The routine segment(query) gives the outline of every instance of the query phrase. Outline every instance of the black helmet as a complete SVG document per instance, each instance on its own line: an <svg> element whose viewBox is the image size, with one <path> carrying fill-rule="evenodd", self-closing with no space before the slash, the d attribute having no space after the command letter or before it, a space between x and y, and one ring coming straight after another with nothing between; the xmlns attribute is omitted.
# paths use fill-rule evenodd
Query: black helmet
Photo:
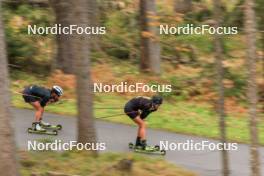
<svg viewBox="0 0 264 176"><path fill-rule="evenodd" d="M158 104L158 105L162 104L163 100L164 99L160 96L153 96L152 99L152 103L154 104Z"/></svg>

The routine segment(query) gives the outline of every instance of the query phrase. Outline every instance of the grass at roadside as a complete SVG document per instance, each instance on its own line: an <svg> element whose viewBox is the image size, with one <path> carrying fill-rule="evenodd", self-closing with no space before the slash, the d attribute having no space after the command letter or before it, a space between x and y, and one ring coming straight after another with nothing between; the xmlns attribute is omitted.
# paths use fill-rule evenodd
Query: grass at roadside
<svg viewBox="0 0 264 176"><path fill-rule="evenodd" d="M166 100L159 110L151 115L147 120L147 125L151 128L168 130L174 132L194 135L212 138L219 138L218 117L217 115L209 103L203 102L187 101L183 99L174 100L170 99L171 100ZM124 104L128 101L129 97L116 94L105 93L95 94L94 101L94 113L96 118L100 118L104 120L121 123L132 125L134 124L126 115L122 114ZM249 141L248 118L245 112L243 113L229 114L227 117L227 134L230 141L242 142L243 143L248 143ZM24 102L21 96L18 92L23 89L24 85L33 84L46 85L46 79L37 78L31 75L21 72L11 72L14 81L12 81L12 102L13 106L21 108L30 108L32 107ZM68 115L77 115L76 102L74 99L62 99L62 102L56 104L47 106L44 111L49 112ZM263 118L260 118L259 125L259 133L260 143L264 146L264 122ZM65 90L69 92L73 90ZM112 116L114 117L107 117Z"/></svg>
<svg viewBox="0 0 264 176"><path fill-rule="evenodd" d="M54 172L63 174L78 175L96 175L119 176L127 174L116 167L120 160L127 159L132 160L133 163L131 172L128 174L132 176L137 175L144 175L155 176L162 175L167 176L171 175L190 176L194 176L195 174L178 167L172 164L168 163L161 158L154 157L156 158L145 157L141 155L133 154L121 154L107 153L101 154L97 157L93 157L90 152L71 151L59 153L57 152L20 152L20 162L22 167L20 171L22 176L29 176L33 173L35 174L44 175L48 172Z"/></svg>

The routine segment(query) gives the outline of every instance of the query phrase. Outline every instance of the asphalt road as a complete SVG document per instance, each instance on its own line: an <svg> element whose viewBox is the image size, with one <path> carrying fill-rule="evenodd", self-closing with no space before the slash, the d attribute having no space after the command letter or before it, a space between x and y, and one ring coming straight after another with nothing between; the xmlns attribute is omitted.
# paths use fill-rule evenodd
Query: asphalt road
<svg viewBox="0 0 264 176"><path fill-rule="evenodd" d="M55 124L61 124L64 128L60 131L58 136L49 136L43 135L29 134L25 131L30 126L35 112L29 110L13 109L14 120L13 120L15 128L16 142L19 149L27 150L28 141L32 141L44 138L60 139L64 142L68 142L72 140L76 140L76 118L46 113L44 117L45 121ZM164 157L170 162L182 166L203 176L221 176L221 156L219 151L212 151L208 150L199 151L189 150L190 151L179 150L167 151L167 155ZM107 150L105 151L122 152L130 152L128 148L128 142L135 141L136 127L97 120L96 123L96 128L99 142L105 142ZM229 152L230 159L231 173L232 176L250 176L249 163L249 145L239 144L237 150ZM217 141L204 138L178 134L159 130L153 130L149 129L147 132L148 140L148 144L159 144L160 141L167 141L170 143L176 143L185 142L192 139L194 143L204 141L209 141L217 144ZM264 148L260 147L261 158L261 169L264 170Z"/></svg>

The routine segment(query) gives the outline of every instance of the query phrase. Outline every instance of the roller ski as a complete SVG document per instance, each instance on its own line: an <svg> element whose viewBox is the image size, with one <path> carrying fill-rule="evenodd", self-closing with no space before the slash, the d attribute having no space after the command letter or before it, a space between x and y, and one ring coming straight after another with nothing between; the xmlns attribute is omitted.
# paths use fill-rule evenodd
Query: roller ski
<svg viewBox="0 0 264 176"><path fill-rule="evenodd" d="M52 125L48 123L41 121L40 124L40 126L44 129L59 130L63 129L62 128L62 125L58 124L59 125Z"/></svg>
<svg viewBox="0 0 264 176"><path fill-rule="evenodd" d="M151 154L166 155L166 151L164 150L160 150L160 146L159 145L151 146L145 145L147 144L136 145L132 143L129 143L129 149L131 149L135 151L135 152L142 153Z"/></svg>
<svg viewBox="0 0 264 176"><path fill-rule="evenodd" d="M49 131L47 129L41 128L43 127L39 124L41 123L33 123L32 126L32 128L29 128L27 129L28 133L40 134L53 135L58 135L58 131L54 129L55 130Z"/></svg>

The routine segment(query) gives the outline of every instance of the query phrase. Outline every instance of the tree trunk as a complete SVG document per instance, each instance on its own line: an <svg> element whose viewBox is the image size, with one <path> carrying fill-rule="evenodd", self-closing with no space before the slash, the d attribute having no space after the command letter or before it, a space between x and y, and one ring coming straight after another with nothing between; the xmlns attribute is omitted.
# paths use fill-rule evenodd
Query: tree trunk
<svg viewBox="0 0 264 176"><path fill-rule="evenodd" d="M69 74L73 73L73 57L71 49L72 49L71 43L69 42L71 35L62 34L60 35L56 35L57 45L57 54L54 68L62 70L65 73L69 73ZM49 0L49 1L51 5L54 10L56 18L56 23L57 25L61 24L61 26L70 26L71 16L70 10L71 6L71 1L69 0Z"/></svg>
<svg viewBox="0 0 264 176"><path fill-rule="evenodd" d="M258 141L257 118L257 104L258 100L257 96L256 69L256 63L257 59L256 52L256 21L254 7L254 1L252 0L246 0L245 3L245 12L244 10L245 16L245 27L247 46L247 56L248 78L248 86L247 93L249 104L249 123L251 142L250 150L251 156L251 175L254 176L260 176L260 165L258 147Z"/></svg>
<svg viewBox="0 0 264 176"><path fill-rule="evenodd" d="M174 11L177 13L183 13L183 14L191 11L192 9L192 0L175 0L174 5Z"/></svg>
<svg viewBox="0 0 264 176"><path fill-rule="evenodd" d="M262 49L262 59L261 57L262 63L262 78L264 78L264 28L263 26L261 37L261 41L262 47L261 45ZM263 16L262 22L264 22L264 18ZM264 23L263 25L264 27Z"/></svg>
<svg viewBox="0 0 264 176"><path fill-rule="evenodd" d="M218 90L218 94L217 111L219 115L219 123L221 139L221 143L225 143L227 142L226 135L226 125L225 102L224 87L223 80L224 76L223 63L222 63L224 59L223 42L221 36L216 34L214 37L214 43L215 57L216 69L217 73L216 75L216 79ZM213 0L214 6L214 19L215 23L214 27L216 28L222 25L222 20L221 1L217 0ZM229 174L229 167L228 154L226 150L222 150L221 155L222 153L222 175L224 176L228 176Z"/></svg>
<svg viewBox="0 0 264 176"><path fill-rule="evenodd" d="M75 72L77 81L77 85L76 90L77 88L78 108L78 142L85 143L96 143L96 134L94 125L93 112L93 93L92 87L93 89L92 82L90 76L90 36L85 34L79 35L75 33L72 37L73 44L72 42L73 59L75 62ZM89 24L88 11L88 7L90 0L76 0L72 2L73 18L73 24L80 26L86 26Z"/></svg>
<svg viewBox="0 0 264 176"><path fill-rule="evenodd" d="M0 173L5 175L6 176L14 176L18 175L16 159L16 151L13 132L13 129L10 123L11 119L10 106L11 108L9 96L10 98L9 91L9 84L8 77L9 77L8 70L8 66L7 59L5 42L4 35L4 28L3 26L1 14L0 15ZM1 5L2 1L0 0L0 12L2 12Z"/></svg>
<svg viewBox="0 0 264 176"><path fill-rule="evenodd" d="M159 41L157 37L157 20L156 13L155 0L140 0L140 16L141 38L141 58L140 67L141 71L146 72L154 73L155 74L159 74L161 73L160 62L160 48Z"/></svg>
<svg viewBox="0 0 264 176"><path fill-rule="evenodd" d="M262 53L262 78L264 78L264 14L263 12L264 8L264 4L263 2L258 4L260 9L259 16L260 20L259 24L261 33L261 40L260 38Z"/></svg>
<svg viewBox="0 0 264 176"><path fill-rule="evenodd" d="M95 27L99 27L99 18L97 2L96 0L90 0L89 7L88 11L89 10L88 14L89 16L90 22L89 26ZM91 49L98 51L101 51L101 48L99 44L99 40L97 40L101 37L98 35L92 35L91 38L91 42L90 40Z"/></svg>

